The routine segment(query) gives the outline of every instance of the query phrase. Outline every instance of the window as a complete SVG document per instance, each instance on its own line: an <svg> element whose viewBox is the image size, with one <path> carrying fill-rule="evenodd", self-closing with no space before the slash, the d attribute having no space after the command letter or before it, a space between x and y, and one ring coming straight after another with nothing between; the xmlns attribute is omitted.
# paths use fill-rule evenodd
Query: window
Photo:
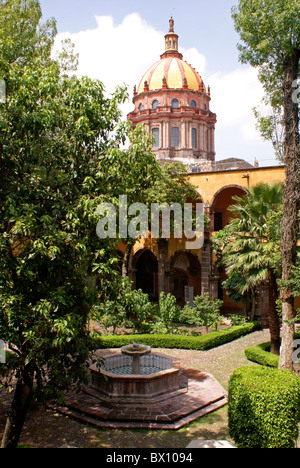
<svg viewBox="0 0 300 468"><path fill-rule="evenodd" d="M180 146L180 131L178 127L172 127L171 132L171 147L173 147L175 148Z"/></svg>
<svg viewBox="0 0 300 468"><path fill-rule="evenodd" d="M141 102L138 107L139 111L142 111L143 109L143 105Z"/></svg>
<svg viewBox="0 0 300 468"><path fill-rule="evenodd" d="M191 102L191 106L192 108L196 108L197 106L197 104L195 100L192 100Z"/></svg>
<svg viewBox="0 0 300 468"><path fill-rule="evenodd" d="M193 128L192 129L192 148L196 149L197 147L197 129Z"/></svg>
<svg viewBox="0 0 300 468"><path fill-rule="evenodd" d="M171 107L174 108L179 108L179 100L177 99L173 99L171 103Z"/></svg>
<svg viewBox="0 0 300 468"><path fill-rule="evenodd" d="M152 131L152 136L154 137L154 141L153 146L155 148L159 148L159 143L160 135L159 128L153 128Z"/></svg>
<svg viewBox="0 0 300 468"><path fill-rule="evenodd" d="M152 103L152 109L157 109L159 105L159 101L158 100L154 100Z"/></svg>

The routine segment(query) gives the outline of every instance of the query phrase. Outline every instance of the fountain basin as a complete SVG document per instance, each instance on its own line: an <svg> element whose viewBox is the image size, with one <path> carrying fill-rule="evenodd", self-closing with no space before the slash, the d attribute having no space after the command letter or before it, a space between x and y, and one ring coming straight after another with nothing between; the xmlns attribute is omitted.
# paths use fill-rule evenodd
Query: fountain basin
<svg viewBox="0 0 300 468"><path fill-rule="evenodd" d="M93 389L111 399L135 399L140 401L153 399L163 395L173 393L180 390L180 368L172 367L175 363L173 359L159 354L153 353L149 355L140 356L140 374L132 374L133 357L121 354L106 357L103 365L100 370L94 365L90 366L91 380L90 385Z"/></svg>

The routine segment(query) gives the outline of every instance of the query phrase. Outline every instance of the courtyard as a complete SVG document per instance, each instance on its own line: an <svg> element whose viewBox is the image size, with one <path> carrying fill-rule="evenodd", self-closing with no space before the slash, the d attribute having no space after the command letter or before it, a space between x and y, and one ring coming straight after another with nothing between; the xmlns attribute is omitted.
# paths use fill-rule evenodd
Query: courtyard
<svg viewBox="0 0 300 468"><path fill-rule="evenodd" d="M98 429L78 422L53 411L45 406L38 404L33 404L27 418L20 442L21 446L36 448L57 448L65 446L88 448L185 448L193 440L199 439L204 440L225 440L233 442L230 438L227 421L227 406L201 418L177 431L135 430L122 430ZM245 365L256 365L248 361L244 353L245 349L254 345L269 341L269 330L258 331L232 342L208 351L172 350L156 350L180 359L183 366L189 368L193 368L210 373L227 389L230 376L238 368ZM10 399L6 394L1 394L1 399L4 403L0 410L0 438L4 429L6 417Z"/></svg>

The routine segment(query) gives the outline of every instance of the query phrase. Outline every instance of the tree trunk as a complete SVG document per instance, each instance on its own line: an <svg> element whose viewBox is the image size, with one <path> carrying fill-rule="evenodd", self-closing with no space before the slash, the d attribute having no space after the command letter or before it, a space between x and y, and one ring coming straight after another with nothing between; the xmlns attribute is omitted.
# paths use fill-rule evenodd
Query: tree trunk
<svg viewBox="0 0 300 468"><path fill-rule="evenodd" d="M29 406L32 398L33 380L34 372L30 369L25 370L22 377L18 379L12 404L7 416L7 421L1 445L1 448L17 448Z"/></svg>
<svg viewBox="0 0 300 468"><path fill-rule="evenodd" d="M297 257L297 243L299 230L298 215L300 206L299 202L300 198L300 184L299 173L300 169L299 160L299 106L298 102L293 102L293 93L295 93L295 81L298 77L300 52L297 49L292 56L287 58L284 67L284 114L285 136L285 169L286 175L283 193L284 213L283 218L281 247L282 257L282 279L286 281L290 279L291 268L296 265ZM282 344L279 367L292 370L293 368L293 358L294 326L292 322L295 316L294 305L294 300L292 288L283 288L281 292L282 308Z"/></svg>
<svg viewBox="0 0 300 468"><path fill-rule="evenodd" d="M253 322L255 317L256 307L256 295L255 288L251 288L251 312L250 321Z"/></svg>
<svg viewBox="0 0 300 468"><path fill-rule="evenodd" d="M271 339L271 353L279 356L280 352L281 339L280 338L280 322L278 312L276 307L277 303L278 295L277 279L273 271L270 269L269 276L269 324Z"/></svg>

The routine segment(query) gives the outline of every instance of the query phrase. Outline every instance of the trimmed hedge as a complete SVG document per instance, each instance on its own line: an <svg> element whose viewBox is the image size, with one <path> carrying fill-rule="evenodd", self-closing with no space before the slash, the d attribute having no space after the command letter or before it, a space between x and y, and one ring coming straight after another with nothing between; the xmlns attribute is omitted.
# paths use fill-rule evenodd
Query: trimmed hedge
<svg viewBox="0 0 300 468"><path fill-rule="evenodd" d="M140 335L105 335L94 338L93 349L110 348L118 348L130 344L133 340L142 344L149 345L153 348L180 349L201 350L207 350L224 344L237 339L254 331L258 328L258 323L248 323L239 326L235 326L228 329L215 332L205 335L199 336L173 335L152 335L148 334Z"/></svg>
<svg viewBox="0 0 300 468"><path fill-rule="evenodd" d="M279 356L274 355L270 351L271 345L270 341L266 343L263 343L259 345L245 349L245 353L246 357L251 361L259 364L265 366L278 368L279 362ZM295 339L300 339L300 334L299 332L295 334Z"/></svg>
<svg viewBox="0 0 300 468"><path fill-rule="evenodd" d="M278 368L279 362L279 356L275 355L270 352L271 343L267 342L253 347L248 348L245 350L245 354L248 360L259 364L265 366Z"/></svg>
<svg viewBox="0 0 300 468"><path fill-rule="evenodd" d="M300 378L292 372L264 367L241 367L231 376L229 384L229 406L228 410L230 434L239 448L293 448L298 435L298 424L300 420Z"/></svg>

